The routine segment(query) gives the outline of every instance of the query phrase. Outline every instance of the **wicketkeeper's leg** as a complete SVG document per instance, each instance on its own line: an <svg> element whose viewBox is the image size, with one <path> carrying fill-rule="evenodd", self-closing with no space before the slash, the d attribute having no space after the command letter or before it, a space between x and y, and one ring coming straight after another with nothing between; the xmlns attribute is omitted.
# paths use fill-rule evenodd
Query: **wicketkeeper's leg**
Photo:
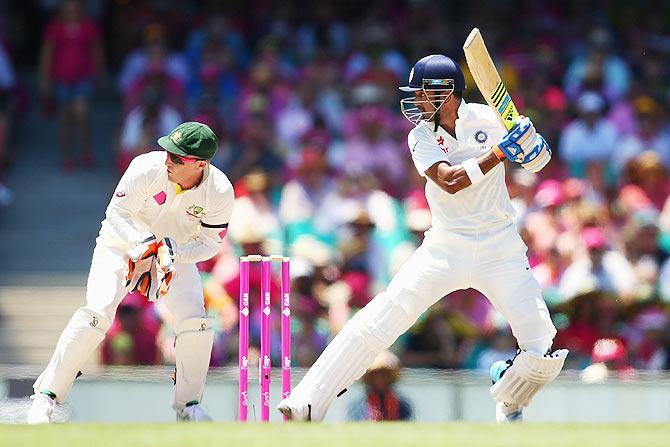
<svg viewBox="0 0 670 447"><path fill-rule="evenodd" d="M72 387L74 381L83 365L93 353L97 347L103 340L107 331L111 325L111 321L106 317L96 312L86 308L79 308L74 314L61 334L49 364L33 385L36 393L43 392L54 394L57 402L62 403L66 400Z"/></svg>
<svg viewBox="0 0 670 447"><path fill-rule="evenodd" d="M95 248L87 285L87 306L77 309L61 334L49 364L33 385L36 393L43 392L56 395L56 402L63 403L67 398L74 381L82 367L103 340L112 323L116 309L125 295L122 280L124 261L122 254L103 247Z"/></svg>
<svg viewBox="0 0 670 447"><path fill-rule="evenodd" d="M172 283L169 292L163 299L174 320L176 337L176 359L175 392L173 407L176 411L189 405L201 402L210 360L214 337L214 332L210 319L205 317L204 301L200 276L194 264L176 264Z"/></svg>

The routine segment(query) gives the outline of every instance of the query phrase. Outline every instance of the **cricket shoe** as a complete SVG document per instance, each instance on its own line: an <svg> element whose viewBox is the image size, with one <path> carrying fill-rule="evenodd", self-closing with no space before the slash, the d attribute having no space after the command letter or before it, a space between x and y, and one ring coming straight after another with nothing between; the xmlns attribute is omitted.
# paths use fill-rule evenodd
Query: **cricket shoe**
<svg viewBox="0 0 670 447"><path fill-rule="evenodd" d="M42 393L37 393L31 396L32 404L27 414L26 421L29 424L47 424L52 422L52 418L56 403L54 399Z"/></svg>
<svg viewBox="0 0 670 447"><path fill-rule="evenodd" d="M311 404L298 402L293 396L289 396L281 401L277 408L279 412L283 414L289 421L307 422L311 421Z"/></svg>
<svg viewBox="0 0 670 447"><path fill-rule="evenodd" d="M198 404L194 404L176 410L176 418L178 422L203 422L212 421L212 419L202 407Z"/></svg>
<svg viewBox="0 0 670 447"><path fill-rule="evenodd" d="M517 405L510 404L510 405L503 402L496 402L496 422L501 423L514 423L523 421L523 409Z"/></svg>
<svg viewBox="0 0 670 447"><path fill-rule="evenodd" d="M509 404L502 402L496 402L496 421L499 423L505 423L522 422L523 418L523 408L515 404ZM493 364L490 369L490 377L494 385L500 379L508 368L512 365L512 361L508 360L506 361L498 361Z"/></svg>

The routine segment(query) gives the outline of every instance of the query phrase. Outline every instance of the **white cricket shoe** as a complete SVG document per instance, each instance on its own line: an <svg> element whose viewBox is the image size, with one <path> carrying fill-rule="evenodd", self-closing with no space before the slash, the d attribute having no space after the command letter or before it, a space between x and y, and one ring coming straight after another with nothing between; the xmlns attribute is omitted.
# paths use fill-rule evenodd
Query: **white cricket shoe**
<svg viewBox="0 0 670 447"><path fill-rule="evenodd" d="M310 404L298 402L298 400L291 395L281 401L277 408L279 412L283 414L287 419L291 421L306 422L311 421L311 406Z"/></svg>
<svg viewBox="0 0 670 447"><path fill-rule="evenodd" d="M212 419L202 407L198 404L192 405L175 410L176 414L177 421L194 422L203 422L212 421Z"/></svg>
<svg viewBox="0 0 670 447"><path fill-rule="evenodd" d="M42 393L37 393L31 396L33 402L27 414L26 421L29 424L47 424L52 422L52 417L56 403L54 399Z"/></svg>
<svg viewBox="0 0 670 447"><path fill-rule="evenodd" d="M502 402L496 402L496 421L499 423L514 423L523 421L523 408L516 405L509 405Z"/></svg>

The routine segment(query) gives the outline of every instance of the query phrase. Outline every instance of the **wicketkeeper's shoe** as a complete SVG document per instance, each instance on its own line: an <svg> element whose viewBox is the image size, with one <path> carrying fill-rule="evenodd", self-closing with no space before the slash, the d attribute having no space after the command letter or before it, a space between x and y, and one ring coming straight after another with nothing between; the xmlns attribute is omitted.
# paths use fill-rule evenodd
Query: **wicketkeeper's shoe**
<svg viewBox="0 0 670 447"><path fill-rule="evenodd" d="M193 404L176 410L176 417L177 421L194 422L203 422L212 421L212 419L202 407L198 404Z"/></svg>
<svg viewBox="0 0 670 447"><path fill-rule="evenodd" d="M52 422L52 417L56 403L54 399L42 393L37 393L31 396L33 402L27 414L26 422L29 424L47 424Z"/></svg>
<svg viewBox="0 0 670 447"><path fill-rule="evenodd" d="M496 402L496 421L499 423L506 423L521 422L523 419L523 408L515 404L509 404L502 402ZM490 367L490 377L494 385L504 374L507 369L511 366L512 362L510 361L497 361Z"/></svg>

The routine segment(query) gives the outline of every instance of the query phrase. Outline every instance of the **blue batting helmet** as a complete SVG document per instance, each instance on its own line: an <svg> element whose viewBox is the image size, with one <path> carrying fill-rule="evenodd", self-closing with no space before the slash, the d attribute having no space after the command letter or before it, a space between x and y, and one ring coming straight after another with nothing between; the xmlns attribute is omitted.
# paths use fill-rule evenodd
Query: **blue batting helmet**
<svg viewBox="0 0 670 447"><path fill-rule="evenodd" d="M408 85L399 88L406 92L412 92L424 89L453 89L453 91L463 91L465 88L465 82L463 73L458 63L451 58L443 55L430 55L424 57L416 62L410 72L409 81Z"/></svg>

